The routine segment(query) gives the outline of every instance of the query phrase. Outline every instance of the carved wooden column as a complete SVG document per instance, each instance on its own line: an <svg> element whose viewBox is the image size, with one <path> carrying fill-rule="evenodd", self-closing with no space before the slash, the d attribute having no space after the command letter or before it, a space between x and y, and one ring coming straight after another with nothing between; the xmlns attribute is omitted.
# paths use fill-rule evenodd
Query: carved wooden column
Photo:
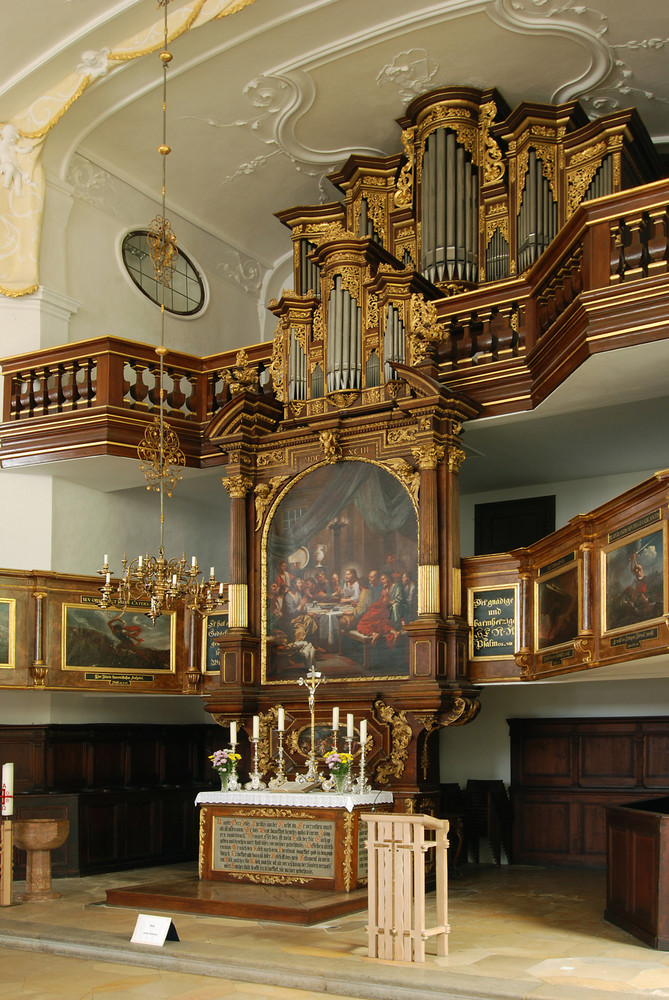
<svg viewBox="0 0 669 1000"><path fill-rule="evenodd" d="M249 574L247 536L247 495L253 487L252 478L238 472L222 480L231 500L230 535L230 571L228 589L228 630L220 640L220 687L208 700L206 708L221 725L253 714L257 707L258 659L259 639L249 632Z"/></svg>
<svg viewBox="0 0 669 1000"><path fill-rule="evenodd" d="M248 583L249 573L247 556L246 515L246 496L253 484L250 478L240 473L222 480L231 500L230 535L230 571L228 591L229 606L228 629L248 629Z"/></svg>
<svg viewBox="0 0 669 1000"><path fill-rule="evenodd" d="M462 614L462 593L460 559L460 527L459 472L465 458L465 453L457 443L451 443L448 448L446 458L439 466L439 489L441 518L440 531L442 575L441 587L442 614L448 624L446 674L450 682L463 678L466 672L468 657L469 628Z"/></svg>
<svg viewBox="0 0 669 1000"><path fill-rule="evenodd" d="M419 616L428 615L441 618L438 513L438 497L437 468L444 455L444 447L435 444L412 449L419 466L420 472L420 511L419 534L418 577L417 583Z"/></svg>
<svg viewBox="0 0 669 1000"><path fill-rule="evenodd" d="M47 592L34 592L33 596L36 602L35 615L35 636L34 657L33 662L30 667L30 673L34 683L35 687L44 687L47 671L47 667L44 661L44 608L43 603L47 596Z"/></svg>

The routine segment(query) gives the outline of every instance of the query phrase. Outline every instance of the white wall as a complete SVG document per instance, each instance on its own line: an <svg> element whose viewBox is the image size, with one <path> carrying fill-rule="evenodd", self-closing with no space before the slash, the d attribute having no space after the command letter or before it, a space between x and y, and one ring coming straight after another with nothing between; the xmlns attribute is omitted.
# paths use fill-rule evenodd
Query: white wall
<svg viewBox="0 0 669 1000"><path fill-rule="evenodd" d="M9 569L30 570L34 569L49 570L51 566L52 534L52 479L47 475L27 475L6 471L0 471L0 522L3 526L0 532L0 566Z"/></svg>
<svg viewBox="0 0 669 1000"><path fill-rule="evenodd" d="M474 494L462 495L460 499L461 531L461 556L466 557L474 556L475 504L551 495L556 495L556 529L565 526L570 519L578 515L587 513L654 475L654 469L646 472L634 472L589 479L584 479L519 487Z"/></svg>
<svg viewBox="0 0 669 1000"><path fill-rule="evenodd" d="M73 191L73 202L68 222L65 254L67 258L66 286L55 289L82 303L70 324L70 342L108 335L148 344L158 344L160 339L160 310L133 285L121 262L120 241L129 229L147 228L160 209L157 204L124 182L77 156L70 174ZM262 340L257 303L264 271L258 263L242 256L227 244L169 211L168 216L180 247L202 270L209 286L210 300L205 313L193 319L181 319L166 314L165 346L199 356L250 345ZM53 278L55 284L63 278L54 256L62 252L62 240L49 230L49 219L45 223L42 257L42 274Z"/></svg>
<svg viewBox="0 0 669 1000"><path fill-rule="evenodd" d="M53 480L53 525L52 569L56 572L94 574L100 569L105 552L109 557L109 564L116 574L121 573L123 553L127 552L129 558L149 551L155 555L159 545L159 496L143 487L104 493L61 480ZM220 488L220 508L175 496L165 499L165 553L167 557L195 556L206 574L213 564L219 580L227 581L229 565L229 499L225 490Z"/></svg>
<svg viewBox="0 0 669 1000"><path fill-rule="evenodd" d="M26 691L1 691L0 696L0 725L28 725L106 723L149 723L180 724L214 723L211 718L204 710L202 700L194 696L162 696L158 695L114 697L72 692L51 692L37 689Z"/></svg>

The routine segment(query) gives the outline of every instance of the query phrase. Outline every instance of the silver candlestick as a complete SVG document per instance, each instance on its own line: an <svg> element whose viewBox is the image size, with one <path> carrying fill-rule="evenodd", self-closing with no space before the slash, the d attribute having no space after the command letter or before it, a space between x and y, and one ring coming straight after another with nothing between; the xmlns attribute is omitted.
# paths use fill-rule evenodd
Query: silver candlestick
<svg viewBox="0 0 669 1000"><path fill-rule="evenodd" d="M260 741L259 737L252 737L251 741L253 744L253 771L250 772L250 781L245 784L245 789L250 790L257 790L265 788L266 786L261 779L262 776L258 769L258 746Z"/></svg>
<svg viewBox="0 0 669 1000"><path fill-rule="evenodd" d="M364 794L372 791L371 785L367 782L365 774L366 752L366 740L361 742L359 770L359 775L353 784L352 789L357 794Z"/></svg>
<svg viewBox="0 0 669 1000"><path fill-rule="evenodd" d="M278 762L277 771L275 777L270 780L268 784L270 788L275 788L284 784L286 779L284 767L284 749L283 747L284 731L280 729L277 730L278 740Z"/></svg>
<svg viewBox="0 0 669 1000"><path fill-rule="evenodd" d="M227 785L227 791L238 791L241 787L237 771L237 760L235 759L237 743L236 741L230 743L232 756L232 765Z"/></svg>
<svg viewBox="0 0 669 1000"><path fill-rule="evenodd" d="M350 767L345 778L343 791L349 794L352 790L352 784L351 771ZM352 765L353 759L353 753L352 746L355 738L347 736L345 739L346 749L346 753L350 755Z"/></svg>

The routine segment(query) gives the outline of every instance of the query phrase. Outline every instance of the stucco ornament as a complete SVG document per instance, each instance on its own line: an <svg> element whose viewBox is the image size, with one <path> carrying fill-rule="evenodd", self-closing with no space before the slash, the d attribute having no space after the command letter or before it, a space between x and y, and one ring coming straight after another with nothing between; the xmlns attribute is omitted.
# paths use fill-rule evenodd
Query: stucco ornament
<svg viewBox="0 0 669 1000"><path fill-rule="evenodd" d="M31 184L30 174L20 166L18 157L30 154L33 150L32 144L21 141L18 129L12 123L6 123L0 131L0 174L4 188L13 190L16 195L20 195L23 183Z"/></svg>

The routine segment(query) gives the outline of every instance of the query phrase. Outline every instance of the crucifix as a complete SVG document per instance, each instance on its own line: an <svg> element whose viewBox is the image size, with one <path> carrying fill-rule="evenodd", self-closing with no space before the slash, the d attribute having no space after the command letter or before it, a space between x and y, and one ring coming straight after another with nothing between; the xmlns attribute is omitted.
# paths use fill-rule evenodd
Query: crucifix
<svg viewBox="0 0 669 1000"><path fill-rule="evenodd" d="M307 687L309 692L308 697L308 703L310 712L311 744L308 758L308 769L303 781L318 781L319 779L315 748L315 691L320 684L326 682L320 672L316 671L313 662L306 676L298 678L298 685Z"/></svg>

